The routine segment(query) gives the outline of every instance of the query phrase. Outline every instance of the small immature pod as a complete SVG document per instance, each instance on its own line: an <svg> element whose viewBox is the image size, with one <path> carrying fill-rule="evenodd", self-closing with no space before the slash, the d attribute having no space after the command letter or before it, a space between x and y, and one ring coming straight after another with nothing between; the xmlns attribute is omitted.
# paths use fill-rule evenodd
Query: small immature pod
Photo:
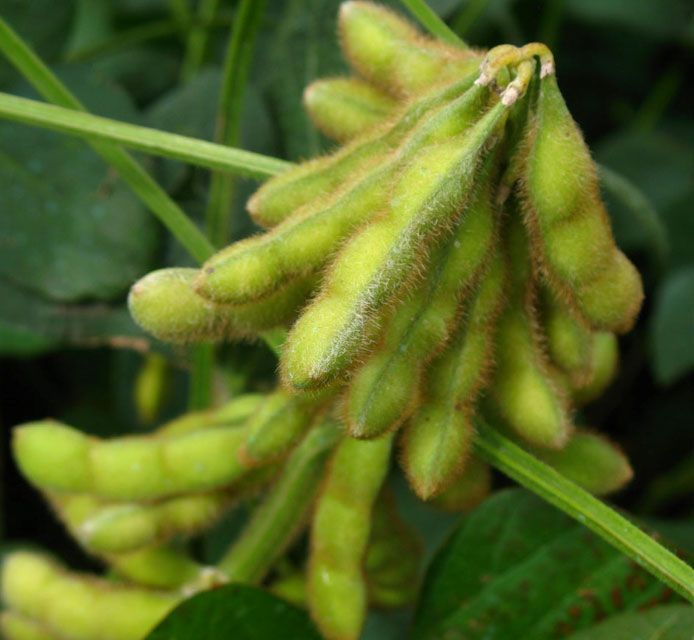
<svg viewBox="0 0 694 640"><path fill-rule="evenodd" d="M128 306L133 319L144 329L158 339L169 342L182 343L197 341L214 341L230 335L245 336L283 325L292 319L298 309L305 301L314 285L312 278L298 278L272 294L253 303L232 308L221 307L195 293L192 284L199 270L186 268L169 268L151 272L133 285L128 298Z"/></svg>
<svg viewBox="0 0 694 640"><path fill-rule="evenodd" d="M399 516L393 493L384 489L374 507L370 539L364 566L368 588L369 602L377 607L390 608L405 606L414 600L418 591L420 565L422 558L422 545L415 531L406 524Z"/></svg>
<svg viewBox="0 0 694 640"><path fill-rule="evenodd" d="M175 535L193 535L209 526L226 511L233 499L232 494L225 492L184 495L152 504L135 503L106 503L90 495L51 495L50 501L55 510L73 535L87 550L99 554L127 553L168 539Z"/></svg>
<svg viewBox="0 0 694 640"><path fill-rule="evenodd" d="M595 167L584 141L563 100L553 74L541 80L535 119L529 128L523 182L523 203L532 241L546 276L558 295L576 308L594 328L622 332L630 330L639 311L643 297L642 283L637 271L615 245L608 218L600 197Z"/></svg>
<svg viewBox="0 0 694 640"><path fill-rule="evenodd" d="M351 366L370 338L369 324L381 309L412 275L413 266L425 258L437 236L454 225L469 195L480 160L504 119L505 108L499 103L493 107L471 128L458 136L423 149L403 171L394 190L387 210L353 237L335 259L325 277L321 293L306 309L294 325L286 342L281 361L282 375L286 384L298 389L321 387Z"/></svg>
<svg viewBox="0 0 694 640"><path fill-rule="evenodd" d="M397 103L391 96L358 78L339 77L319 80L311 84L305 89L303 99L305 108L314 124L324 135L338 142L344 143L363 134L389 117L396 108Z"/></svg>
<svg viewBox="0 0 694 640"><path fill-rule="evenodd" d="M177 589L184 589L186 593L190 593L219 586L225 583L226 579L222 572L212 566L202 566L183 553L168 547L155 546L138 550L127 554L113 555L107 558L110 568L121 577L139 585L150 588L170 590Z"/></svg>
<svg viewBox="0 0 694 640"><path fill-rule="evenodd" d="M615 378L619 363L619 353L616 335L606 332L599 332L594 335L591 353L589 375L587 379L572 388L574 402L579 405L587 404L602 395Z"/></svg>
<svg viewBox="0 0 694 640"><path fill-rule="evenodd" d="M476 188L472 201L463 213L453 236L442 241L430 260L428 278L397 306L383 325L382 342L357 370L351 380L344 408L348 431L353 437L364 438L376 437L398 426L412 413L419 402L421 382L425 366L446 341L454 323L459 302L476 278L489 257L494 239L497 218L492 205L492 182L488 166L487 175Z"/></svg>
<svg viewBox="0 0 694 640"><path fill-rule="evenodd" d="M462 323L451 343L431 364L427 373L427 382L423 400L406 428L400 461L414 490L421 499L428 500L443 492L463 473L469 452L473 427L472 422L479 393L488 380L494 344L495 320L503 303L506 269L502 256L498 253L492 261L470 305L468 316Z"/></svg>
<svg viewBox="0 0 694 640"><path fill-rule="evenodd" d="M548 362L537 328L539 324L536 317L535 300L535 290L525 234L516 214L513 210L506 229L507 246L511 264L511 301L500 318L497 339L497 365L491 387L491 393L497 408L510 427L530 444L550 448L559 448L567 441L571 428L568 403L564 395L560 379Z"/></svg>
<svg viewBox="0 0 694 640"><path fill-rule="evenodd" d="M377 440L363 441L345 438L341 441L330 464L322 491L317 502L311 530L311 547L308 570L309 610L322 633L328 640L357 640L361 631L367 610L367 587L363 572L363 563L366 556L371 527L371 513L388 469L392 442L391 435Z"/></svg>
<svg viewBox="0 0 694 640"><path fill-rule="evenodd" d="M44 490L72 493L88 493L107 500L129 501L154 500L189 492L200 492L228 486L240 481L247 471L237 460L238 451L246 436L244 428L213 428L172 437L136 436L105 441L89 437L72 428L50 420L22 425L15 429L13 443L14 455L23 474L34 484Z"/></svg>
<svg viewBox="0 0 694 640"><path fill-rule="evenodd" d="M113 583L69 572L44 555L31 552L16 552L7 556L3 562L1 577L3 601L8 609L43 627L50 635L71 640L140 640L181 600L181 594L121 586Z"/></svg>
<svg viewBox="0 0 694 640"><path fill-rule="evenodd" d="M538 450L537 455L555 469L595 495L604 495L621 489L634 475L628 460L623 452L606 438L590 431L580 430L574 433L564 448L558 451Z"/></svg>
<svg viewBox="0 0 694 640"><path fill-rule="evenodd" d="M492 476L491 467L475 455L471 455L466 461L463 473L447 488L443 492L432 499L429 504L446 511L453 512L470 511L481 503L491 492Z"/></svg>
<svg viewBox="0 0 694 640"><path fill-rule="evenodd" d="M251 467L265 464L280 459L290 451L312 425L316 416L335 393L331 390L316 394L292 394L279 389L268 397L261 408L249 421L247 437L238 454L243 465Z"/></svg>
<svg viewBox="0 0 694 640"><path fill-rule="evenodd" d="M265 182L253 195L247 203L248 211L255 222L264 227L273 227L298 212L305 216L312 211L316 211L331 205L333 199L354 186L359 179L382 164L386 156L398 146L412 129L431 109L460 95L470 87L474 79L472 73L449 86L429 92L404 106L401 114L396 114L392 124L386 123L327 156L305 162Z"/></svg>
<svg viewBox="0 0 694 640"><path fill-rule="evenodd" d="M480 59L473 51L446 46L430 39L423 38L414 27L394 13L383 7L369 2L350 1L341 3L339 18L339 32L343 50L352 67L368 80L396 96L414 94L434 84L457 77L478 67Z"/></svg>
<svg viewBox="0 0 694 640"><path fill-rule="evenodd" d="M552 361L577 385L589 377L593 344L593 334L572 309L560 300L547 288L542 288L541 293L541 315L546 337L547 350Z"/></svg>
<svg viewBox="0 0 694 640"><path fill-rule="evenodd" d="M158 353L148 353L145 357L135 380L134 388L135 404L140 422L147 424L153 423L161 410L167 392L168 367L166 359Z"/></svg>

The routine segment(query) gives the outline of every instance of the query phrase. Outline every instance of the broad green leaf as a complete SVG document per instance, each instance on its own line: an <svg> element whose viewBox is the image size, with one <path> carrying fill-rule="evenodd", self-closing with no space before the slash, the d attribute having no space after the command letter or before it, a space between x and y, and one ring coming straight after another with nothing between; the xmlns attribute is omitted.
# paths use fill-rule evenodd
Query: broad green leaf
<svg viewBox="0 0 694 640"><path fill-rule="evenodd" d="M87 347L110 346L129 346L143 349L150 341L133 322L124 304L114 306L103 303L63 304L48 300L33 292L15 286L7 281L0 279L0 355L33 355L63 345Z"/></svg>
<svg viewBox="0 0 694 640"><path fill-rule="evenodd" d="M2 121L0 128L0 232L4 251L0 252L0 278L45 297L60 301L107 300L124 293L133 281L149 267L156 241L156 226L152 217L123 183L84 142L54 133ZM113 85L82 69L73 69L62 77L92 111L115 118L134 121L137 115L127 96ZM31 95L29 89L19 89L19 93Z"/></svg>
<svg viewBox="0 0 694 640"><path fill-rule="evenodd" d="M694 630L694 608L686 605L667 605L657 607L651 610L643 612L630 612L621 614L603 622L590 629L570 636L569 640L691 640Z"/></svg>
<svg viewBox="0 0 694 640"><path fill-rule="evenodd" d="M653 368L657 379L664 384L669 384L677 380L694 366L694 267L677 272L669 277L660 290L657 298L652 327Z"/></svg>
<svg viewBox="0 0 694 640"><path fill-rule="evenodd" d="M234 584L199 594L185 601L151 632L146 640L219 640L223 639L246 640L320 640L320 636L305 612L260 589L238 584Z"/></svg>
<svg viewBox="0 0 694 640"><path fill-rule="evenodd" d="M467 517L434 561L425 580L415 622L413 637L418 640L449 637L466 639L505 640L512 638L553 639L589 627L606 616L618 611L629 610L667 598L671 595L667 588L585 528L533 495L520 489L498 493Z"/></svg>

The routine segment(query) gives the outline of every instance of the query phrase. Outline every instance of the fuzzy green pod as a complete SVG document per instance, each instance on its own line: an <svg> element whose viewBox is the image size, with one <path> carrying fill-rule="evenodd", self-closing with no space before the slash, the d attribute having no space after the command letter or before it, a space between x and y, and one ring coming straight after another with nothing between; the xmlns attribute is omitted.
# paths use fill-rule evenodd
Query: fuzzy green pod
<svg viewBox="0 0 694 640"><path fill-rule="evenodd" d="M474 79L472 73L444 88L433 90L405 105L402 110L393 117L392 123L384 123L382 127L377 127L331 154L301 164L265 182L253 195L247 203L247 208L254 221L265 228L273 227L299 211L303 216L329 206L335 198L354 186L361 176L382 164L384 157L395 149L424 116L433 108L460 95L470 87Z"/></svg>
<svg viewBox="0 0 694 640"><path fill-rule="evenodd" d="M421 499L429 500L447 489L464 471L470 448L473 429L472 421L478 397L489 378L494 342L495 320L503 303L506 273L506 266L502 256L497 252L470 303L467 315L449 345L430 365L423 399L405 430L400 462L414 490Z"/></svg>
<svg viewBox="0 0 694 640"><path fill-rule="evenodd" d="M357 78L337 77L315 81L306 88L303 95L303 103L314 125L326 136L336 141L343 143L362 135L388 118L396 110L397 103L392 97L372 85Z"/></svg>
<svg viewBox="0 0 694 640"><path fill-rule="evenodd" d="M599 332L594 335L590 358L589 377L572 387L573 401L579 405L587 404L602 395L606 388L611 384L615 377L619 366L619 352L617 339L614 334L606 332Z"/></svg>
<svg viewBox="0 0 694 640"><path fill-rule="evenodd" d="M595 167L581 134L571 116L561 95L554 74L541 81L534 121L528 129L522 186L522 200L532 242L548 281L558 295L578 310L594 328L619 332L628 331L635 321L643 299L643 291L640 276L634 267L615 245L607 214L601 201Z"/></svg>
<svg viewBox="0 0 694 640"><path fill-rule="evenodd" d="M199 270L187 268L166 268L149 273L132 286L128 299L129 310L134 320L149 333L160 340L177 343L200 341L214 341L230 336L246 336L282 325L290 321L307 298L314 285L313 278L297 278L287 283L286 286L259 300L232 308L220 306L196 294L192 286Z"/></svg>
<svg viewBox="0 0 694 640"><path fill-rule="evenodd" d="M206 491L232 485L241 480L248 470L237 459L238 452L246 437L244 428L218 427L171 437L153 436L135 436L105 441L89 437L72 428L50 420L18 426L14 431L13 448L15 458L24 475L37 487L48 491L75 493L90 493L103 499L125 501L154 500L185 493Z"/></svg>
<svg viewBox="0 0 694 640"><path fill-rule="evenodd" d="M414 94L434 84L446 81L477 68L480 58L470 50L454 48L421 36L415 28L396 14L381 6L368 2L349 1L341 3L339 18L339 32L342 48L352 67L371 82L396 96Z"/></svg>
<svg viewBox="0 0 694 640"><path fill-rule="evenodd" d="M179 593L163 592L123 586L66 571L54 561L44 555L28 552L16 552L7 556L3 562L1 576L3 602L8 609L45 628L48 633L57 637L75 640L140 640L183 598Z"/></svg>
<svg viewBox="0 0 694 640"><path fill-rule="evenodd" d="M617 491L630 481L634 473L625 454L614 444L604 437L590 431L578 430L571 437L564 448L558 451L538 450L537 455L544 461L594 495L604 495Z"/></svg>
<svg viewBox="0 0 694 640"><path fill-rule="evenodd" d="M329 261L345 239L387 207L390 194L388 187L402 163L415 154L421 145L446 137L450 133L458 131L481 109L487 93L484 89L475 89L439 108L437 115L418 124L423 112L419 106L409 109L404 119L394 130L401 133L390 136L399 140L405 131L413 129L412 134L397 152L383 158L380 165L352 180L341 193L324 204L320 201L297 212L267 233L249 238L233 244L215 254L204 264L195 281L194 288L199 295L216 303L236 305L252 303L270 295L294 280L314 274Z"/></svg>
<svg viewBox="0 0 694 640"><path fill-rule="evenodd" d="M9 611L4 611L0 616L0 629L5 640L59 640L56 636L51 634L44 626L20 614Z"/></svg>
<svg viewBox="0 0 694 640"><path fill-rule="evenodd" d="M371 528L371 513L387 472L393 437L387 436L377 440L363 441L345 438L341 441L330 464L316 507L311 530L311 546L308 569L309 611L324 636L330 640L355 640L359 637L366 613L368 593L363 571L363 564L367 551Z"/></svg>
<svg viewBox="0 0 694 640"><path fill-rule="evenodd" d="M350 382L344 408L344 416L351 436L361 438L376 437L400 425L414 410L420 399L422 379L426 365L446 341L456 318L459 302L472 285L489 258L495 235L497 218L492 201L492 181L489 166L470 204L462 214L454 234L440 243L428 265L428 275L425 281L395 308L391 316L384 322L382 342L356 370Z"/></svg>
<svg viewBox="0 0 694 640"><path fill-rule="evenodd" d="M247 466L256 466L280 459L288 453L312 425L316 416L333 395L335 391L329 390L314 394L291 394L282 390L278 390L269 396L248 423L248 433L246 439L239 452L242 463Z"/></svg>
<svg viewBox="0 0 694 640"><path fill-rule="evenodd" d="M415 599L419 584L419 575L422 558L422 545L415 531L404 522L399 516L393 493L384 489L374 507L372 515L372 525L368 549L364 563L364 569L368 586L368 595L370 603L378 607L389 608L405 606Z"/></svg>
<svg viewBox="0 0 694 640"><path fill-rule="evenodd" d="M51 495L49 499L54 509L76 539L89 551L99 554L111 554L126 553L167 540L175 535L189 536L205 529L223 514L233 502L234 496L228 492L211 492L213 493L183 495L151 504L133 502L123 503L106 503L90 495Z"/></svg>
<svg viewBox="0 0 694 640"><path fill-rule="evenodd" d="M548 354L554 364L567 374L575 386L588 378L590 371L593 346L593 332L585 325L583 321L570 307L566 305L547 289L543 288L541 295L541 316L546 338L546 343Z"/></svg>
<svg viewBox="0 0 694 640"><path fill-rule="evenodd" d="M291 330L282 354L281 369L283 381L296 389L321 387L349 368L370 339L369 326L381 309L412 275L413 266L425 258L437 236L453 226L468 197L481 158L494 139L498 127L504 120L505 108L498 102L471 128L462 127L465 133L421 150L412 162L405 167L393 191L388 209L351 239L335 259L325 277L320 295L306 308Z"/></svg>
<svg viewBox="0 0 694 640"><path fill-rule="evenodd" d="M434 506L448 512L467 512L479 505L491 492L492 476L491 467L475 455L471 455L466 461L464 470L458 478L441 493L434 497L429 503Z"/></svg>
<svg viewBox="0 0 694 640"><path fill-rule="evenodd" d="M131 582L148 588L169 590L176 589L184 589L188 593L194 592L215 587L225 583L226 579L223 573L214 567L201 565L185 554L169 547L153 546L125 554L108 556L107 560L112 571Z"/></svg>
<svg viewBox="0 0 694 640"><path fill-rule="evenodd" d="M571 426L568 402L560 376L552 367L545 353L540 333L536 307L536 288L528 250L527 237L516 211L512 208L506 230L506 243L512 274L509 304L500 317L497 338L497 359L494 377L490 388L492 397L499 412L510 427L529 443L550 448L559 448L565 444L570 434Z"/></svg>

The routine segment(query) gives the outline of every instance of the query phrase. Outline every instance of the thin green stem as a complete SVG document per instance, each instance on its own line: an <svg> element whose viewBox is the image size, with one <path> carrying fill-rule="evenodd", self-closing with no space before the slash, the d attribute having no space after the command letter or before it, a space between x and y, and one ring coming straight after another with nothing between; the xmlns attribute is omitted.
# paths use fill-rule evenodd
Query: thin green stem
<svg viewBox="0 0 694 640"><path fill-rule="evenodd" d="M233 24L225 58L222 84L217 113L215 142L232 147L238 145L244 92L247 81L256 36L263 16L266 0L242 0ZM215 246L222 246L228 242L229 232L229 221L232 209L235 180L233 175L213 171L211 179L208 205L206 215L207 234Z"/></svg>
<svg viewBox="0 0 694 640"><path fill-rule="evenodd" d="M189 32L186 44L186 48L181 70L181 79L186 81L193 77L202 65L206 52L209 30L208 26L212 21L216 13L218 4L218 0L200 0L194 26Z"/></svg>
<svg viewBox="0 0 694 640"><path fill-rule="evenodd" d="M446 43L459 47L468 48L468 45L428 6L424 0L400 0L410 12L422 25L426 29L434 36Z"/></svg>
<svg viewBox="0 0 694 640"><path fill-rule="evenodd" d="M643 567L689 601L694 601L694 570L680 559L614 510L579 487L554 470L501 435L496 431L480 421L474 443L476 452L489 463L596 533L602 538Z"/></svg>
<svg viewBox="0 0 694 640"><path fill-rule="evenodd" d="M265 179L291 167L292 163L271 157L150 128L118 121L75 110L75 107L65 108L7 94L0 92L0 117L31 125L37 126L84 138L93 143L107 142L119 144L154 155L182 160L198 166L230 172L247 177Z"/></svg>
<svg viewBox="0 0 694 640"><path fill-rule="evenodd" d="M232 581L254 583L259 583L298 533L317 493L329 452L340 437L340 431L336 423L326 423L311 430L288 460L280 477L258 508L242 533L219 563L219 567Z"/></svg>
<svg viewBox="0 0 694 640"><path fill-rule="evenodd" d="M212 388L214 369L214 345L210 344L200 344L195 347L192 352L191 373L189 381L188 410L193 411L201 410L210 406L212 398Z"/></svg>
<svg viewBox="0 0 694 640"><path fill-rule="evenodd" d="M131 155L118 146L95 139L90 141L93 148L113 167L136 194L171 232L190 254L200 261L205 260L213 251L212 245L200 231ZM83 106L0 16L0 50L36 89L42 95L49 101L66 108L78 111L86 111Z"/></svg>
<svg viewBox="0 0 694 640"><path fill-rule="evenodd" d="M456 15L453 21L452 28L460 37L464 37L468 32L476 20L480 17L487 7L491 0L468 0Z"/></svg>

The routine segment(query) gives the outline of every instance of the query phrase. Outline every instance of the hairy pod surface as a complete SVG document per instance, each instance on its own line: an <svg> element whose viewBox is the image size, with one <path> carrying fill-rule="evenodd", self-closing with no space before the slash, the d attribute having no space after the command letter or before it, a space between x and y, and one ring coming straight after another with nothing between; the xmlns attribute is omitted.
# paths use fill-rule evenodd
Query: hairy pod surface
<svg viewBox="0 0 694 640"><path fill-rule="evenodd" d="M353 67L365 78L393 95L400 96L419 92L429 86L457 77L478 67L479 60L478 56L469 50L449 47L435 41L422 37L414 27L394 13L381 6L368 2L349 1L341 3L339 19L339 33L343 51Z"/></svg>
<svg viewBox="0 0 694 640"><path fill-rule="evenodd" d="M303 99L304 105L314 125L326 136L338 142L344 143L367 132L390 116L397 106L397 101L383 91L364 81L357 78L338 77L318 80L309 85L304 92Z"/></svg>
<svg viewBox="0 0 694 640"><path fill-rule="evenodd" d="M393 437L387 436L378 440L362 441L346 438L341 441L329 466L322 490L317 502L312 524L308 576L310 613L321 631L330 640L356 640L359 636L366 615L367 589L363 569L371 528L371 513L387 472Z"/></svg>
<svg viewBox="0 0 694 640"><path fill-rule="evenodd" d="M237 461L238 452L246 437L246 429L235 427L218 427L171 437L151 436L135 436L104 441L88 437L73 428L48 420L21 426L15 429L13 443L15 457L24 475L39 488L56 492L87 493L104 499L125 501L154 500L185 493L206 491L231 485L240 480L248 470Z"/></svg>
<svg viewBox="0 0 694 640"><path fill-rule="evenodd" d="M491 467L475 455L471 455L467 460L462 474L449 486L445 490L430 501L432 505L445 511L454 512L467 512L479 505L491 492L492 478Z"/></svg>
<svg viewBox="0 0 694 640"><path fill-rule="evenodd" d="M428 264L428 275L425 281L412 292L407 299L398 305L383 325L382 343L366 359L355 372L350 382L345 404L345 417L349 434L361 438L376 437L400 425L414 410L419 402L421 382L425 367L433 356L447 340L454 325L459 303L489 258L496 230L496 217L492 204L492 181L490 175L485 175L477 186L471 202L464 211L453 235L441 242Z"/></svg>
<svg viewBox="0 0 694 640"><path fill-rule="evenodd" d="M405 430L400 462L414 490L421 499L428 500L439 494L452 484L464 471L469 452L473 429L472 420L479 394L488 380L493 350L495 320L503 303L506 268L502 257L497 251L471 300L466 318L447 347L431 364L427 373L427 385L423 399Z"/></svg>
<svg viewBox="0 0 694 640"><path fill-rule="evenodd" d="M412 272L412 266L425 258L436 237L454 224L471 189L480 158L504 118L505 109L499 102L465 132L444 142L426 147L403 171L392 193L389 206L384 213L352 238L336 258L325 277L320 295L304 311L291 330L282 354L281 371L286 384L297 389L323 386L350 366L369 340L368 324Z"/></svg>
<svg viewBox="0 0 694 640"><path fill-rule="evenodd" d="M571 116L557 86L556 79L552 74L541 81L535 118L529 132L522 192L525 212L534 245L541 259L542 267L549 282L556 292L579 311L595 329L623 332L630 329L639 311L643 297L641 280L637 271L615 245L607 215L600 198L596 170L581 134Z"/></svg>
<svg viewBox="0 0 694 640"><path fill-rule="evenodd" d="M52 635L71 640L141 640L181 599L180 594L128 587L67 572L51 559L39 554L27 552L16 552L6 557L2 566L2 591L3 601L8 609L39 625Z"/></svg>
<svg viewBox="0 0 694 640"><path fill-rule="evenodd" d="M620 489L632 479L633 471L625 454L615 445L606 438L590 431L580 430L574 433L564 448L557 451L537 451L538 456L558 471L590 492L599 495L609 494Z"/></svg>
<svg viewBox="0 0 694 640"><path fill-rule="evenodd" d="M617 339L614 334L606 332L598 332L594 335L590 358L590 366L587 378L574 386L572 390L574 402L579 405L587 404L603 394L616 375L619 364L619 352Z"/></svg>

